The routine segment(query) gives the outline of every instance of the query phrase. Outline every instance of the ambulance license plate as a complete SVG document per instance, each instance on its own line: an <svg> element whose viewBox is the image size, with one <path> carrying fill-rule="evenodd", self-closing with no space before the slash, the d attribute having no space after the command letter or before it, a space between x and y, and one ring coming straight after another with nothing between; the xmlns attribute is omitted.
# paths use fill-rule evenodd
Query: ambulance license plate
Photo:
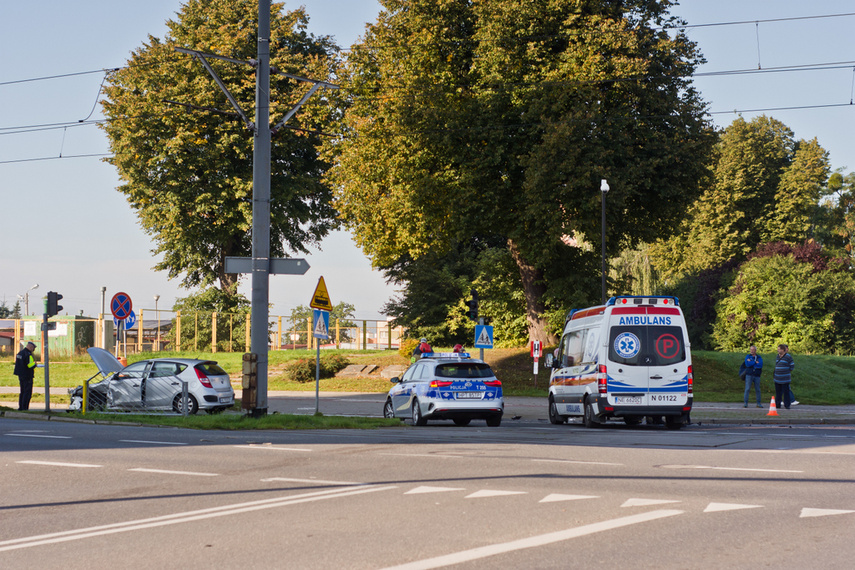
<svg viewBox="0 0 855 570"><path fill-rule="evenodd" d="M642 405L642 397L615 397L615 405Z"/></svg>

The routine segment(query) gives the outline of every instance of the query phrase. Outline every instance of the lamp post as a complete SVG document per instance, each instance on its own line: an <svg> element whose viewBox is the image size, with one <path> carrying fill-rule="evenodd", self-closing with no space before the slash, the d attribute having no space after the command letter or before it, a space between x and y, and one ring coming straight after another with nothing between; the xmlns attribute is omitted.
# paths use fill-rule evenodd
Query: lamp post
<svg viewBox="0 0 855 570"><path fill-rule="evenodd" d="M160 343L159 339L160 333L159 329L160 325L158 303L160 296L157 294L155 294L154 297L156 309L157 329L155 341L155 351L160 351Z"/></svg>
<svg viewBox="0 0 855 570"><path fill-rule="evenodd" d="M606 179L602 179L600 188L601 192L601 211L602 215L601 222L602 238L601 242L602 248L602 269L601 292L602 304L605 304L606 300L606 212L605 201L606 195L610 188Z"/></svg>
<svg viewBox="0 0 855 570"><path fill-rule="evenodd" d="M40 286L39 285L38 282L28 289L28 290L25 294L25 310L27 315L29 315L29 308L28 303L29 295L29 291L36 289Z"/></svg>
<svg viewBox="0 0 855 570"><path fill-rule="evenodd" d="M100 336L98 346L103 349L106 349L106 336L104 319L105 313L105 304L106 286L100 286L101 298L101 311L99 316Z"/></svg>

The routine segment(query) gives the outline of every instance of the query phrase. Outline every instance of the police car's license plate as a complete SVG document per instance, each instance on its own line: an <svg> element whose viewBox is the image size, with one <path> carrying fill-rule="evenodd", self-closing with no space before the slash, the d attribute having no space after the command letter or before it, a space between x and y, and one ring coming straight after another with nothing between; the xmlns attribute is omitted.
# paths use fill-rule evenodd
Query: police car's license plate
<svg viewBox="0 0 855 570"><path fill-rule="evenodd" d="M642 405L642 397L615 397L615 404L634 405Z"/></svg>
<svg viewBox="0 0 855 570"><path fill-rule="evenodd" d="M455 395L457 399L482 399L482 394L479 392L459 392Z"/></svg>

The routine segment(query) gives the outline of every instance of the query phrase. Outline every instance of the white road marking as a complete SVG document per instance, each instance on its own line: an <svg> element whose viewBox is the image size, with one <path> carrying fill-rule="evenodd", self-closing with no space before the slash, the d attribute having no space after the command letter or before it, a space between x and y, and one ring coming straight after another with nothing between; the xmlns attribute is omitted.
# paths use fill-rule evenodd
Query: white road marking
<svg viewBox="0 0 855 570"><path fill-rule="evenodd" d="M587 499L591 499L600 498L597 496L575 495L558 494L550 494L538 502L543 503L564 501L577 500Z"/></svg>
<svg viewBox="0 0 855 570"><path fill-rule="evenodd" d="M0 542L0 552L18 549L65 542L93 537L190 522L231 515L328 499L335 499L353 495L390 490L397 487L393 486L376 487L364 486L356 489L339 489L319 491L292 496L287 496L185 512L169 515L60 532L8 540Z"/></svg>
<svg viewBox="0 0 855 570"><path fill-rule="evenodd" d="M148 444L159 445L174 445L179 446L188 445L187 443L179 442L154 441L142 440L118 440L119 442L132 443Z"/></svg>
<svg viewBox="0 0 855 570"><path fill-rule="evenodd" d="M366 485L366 483L356 482L332 481L326 480L293 478L273 477L260 480L263 482L285 482L306 483L310 483L330 485L350 486L361 485Z"/></svg>
<svg viewBox="0 0 855 570"><path fill-rule="evenodd" d="M622 507L648 506L673 503L677 503L681 501L677 500L649 499L635 498L631 498L624 502L621 506Z"/></svg>
<svg viewBox="0 0 855 570"><path fill-rule="evenodd" d="M722 467L698 465L661 465L660 468L671 469L701 469L712 470L735 471L755 472L778 473L802 473L805 471L797 470L763 469L761 468L744 468Z"/></svg>
<svg viewBox="0 0 855 570"><path fill-rule="evenodd" d="M812 508L803 508L799 518L815 517L837 515L844 514L855 513L855 511L851 510L820 509Z"/></svg>
<svg viewBox="0 0 855 570"><path fill-rule="evenodd" d="M734 504L724 503L718 503L712 502L704 509L703 513L725 511L747 509L757 508L761 508L764 506L760 505Z"/></svg>
<svg viewBox="0 0 855 570"><path fill-rule="evenodd" d="M103 465L87 464L77 463L55 462L44 461L28 460L18 461L16 463L36 465L52 466L67 467L90 468L99 468Z"/></svg>
<svg viewBox="0 0 855 570"><path fill-rule="evenodd" d="M313 451L312 449L298 448L277 447L270 444L249 444L247 445L235 445L234 447L240 448L251 449L260 449L267 450L284 451L305 452L309 452Z"/></svg>
<svg viewBox="0 0 855 570"><path fill-rule="evenodd" d="M681 514L681 510L660 510L582 526L503 543L495 544L399 565L384 570L424 570L464 563L522 549L533 548L619 528Z"/></svg>
<svg viewBox="0 0 855 570"><path fill-rule="evenodd" d="M597 462L592 461L570 460L548 459L532 459L533 462L544 462L559 463L582 464L594 465L617 466L622 466L625 464L619 463Z"/></svg>
<svg viewBox="0 0 855 570"><path fill-rule="evenodd" d="M437 492L458 491L462 491L466 489L462 488L435 487L430 486L419 486L403 494L414 494L433 493Z"/></svg>
<svg viewBox="0 0 855 570"><path fill-rule="evenodd" d="M201 476L210 477L217 476L220 475L215 473L193 472L180 471L168 470L152 469L144 468L132 468L127 471L150 473L161 474L183 475L190 476Z"/></svg>
<svg viewBox="0 0 855 570"><path fill-rule="evenodd" d="M505 496L523 494L527 494L526 492L518 491L487 490L480 490L466 496L467 499L474 498L480 498L500 496Z"/></svg>
<svg viewBox="0 0 855 570"><path fill-rule="evenodd" d="M15 437L45 438L52 439L71 439L71 436L49 435L43 435L23 433L8 433L4 435Z"/></svg>

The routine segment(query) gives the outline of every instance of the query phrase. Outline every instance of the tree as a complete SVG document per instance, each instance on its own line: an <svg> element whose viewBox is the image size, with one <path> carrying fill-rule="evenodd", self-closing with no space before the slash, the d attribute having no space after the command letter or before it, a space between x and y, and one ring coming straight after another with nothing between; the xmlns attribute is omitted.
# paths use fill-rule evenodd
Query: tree
<svg viewBox="0 0 855 570"><path fill-rule="evenodd" d="M181 333L179 350L192 350L207 349L212 346L213 335L212 322L212 314L217 312L217 348L222 351L244 351L250 349L246 344L247 315L250 310L250 303L244 296L219 289L215 287L210 288L177 300L173 306L173 311L181 311ZM174 318L172 325L174 331L177 324Z"/></svg>
<svg viewBox="0 0 855 570"><path fill-rule="evenodd" d="M609 253L671 231L700 191L699 184L714 136L703 116L704 107L689 79L702 58L668 13L672 2L507 0L383 0L384 10L349 56L340 81L352 96L341 125L345 136L328 147L336 162L329 179L337 187L336 204L359 244L377 267L390 267L404 254L416 260L431 252L443 252L478 235L499 235L519 274L529 338L555 342L548 318L581 290L588 301L598 298L599 279L585 279L587 269L599 258L595 251L575 245L599 238L600 178L609 178ZM570 275L583 289L556 288L553 283Z"/></svg>
<svg viewBox="0 0 855 570"><path fill-rule="evenodd" d="M177 46L247 61L257 56L257 3L253 0L186 0L175 19L167 22L169 30L164 40L152 37L132 54L127 66L110 74L103 105L107 121L103 124L113 155L106 161L116 166L123 183L118 189L137 213L143 229L155 239L154 253L164 255L154 268L167 271L170 278L181 276L184 287L205 286L217 281L222 289L235 294L238 275L225 273L225 256L248 256L251 252L252 182L253 133L242 125L221 91L197 59L174 51ZM328 165L318 157L319 131L328 123L334 111L328 104L306 105L290 124L298 130L284 129L273 137L271 153L271 256L283 256L287 250L306 253L306 246L317 242L335 226L330 190L320 179ZM288 73L315 79L327 79L334 66L333 53L337 49L329 37L315 37L306 32L307 17L303 9L283 13L281 3L271 6L271 64ZM251 67L212 59L211 64L248 115L254 116L255 80ZM286 113L311 86L274 73L271 77L271 115L273 122Z"/></svg>
<svg viewBox="0 0 855 570"><path fill-rule="evenodd" d="M6 318L11 316L13 312L13 310L8 307L6 302L5 299L0 304L0 318Z"/></svg>

